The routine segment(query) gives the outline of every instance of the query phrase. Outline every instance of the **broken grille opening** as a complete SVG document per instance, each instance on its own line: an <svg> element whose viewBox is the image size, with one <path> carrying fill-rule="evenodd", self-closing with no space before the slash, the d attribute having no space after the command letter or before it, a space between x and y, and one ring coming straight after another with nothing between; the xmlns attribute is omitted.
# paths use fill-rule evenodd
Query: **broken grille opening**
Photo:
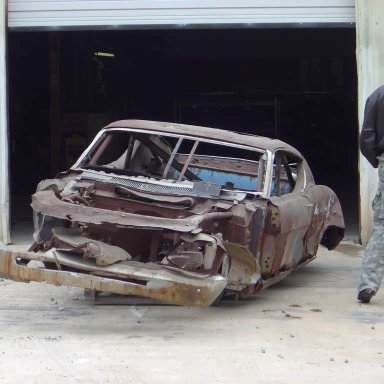
<svg viewBox="0 0 384 384"><path fill-rule="evenodd" d="M189 241L182 238L181 234L170 231L165 231L145 229L124 228L124 229L114 229L107 233L105 227L90 226L87 231L87 237L88 237L117 246L125 250L131 256L133 261L148 263L147 262L170 266L188 271L198 272L203 273L212 272L215 262L216 252L214 247L206 241Z"/></svg>

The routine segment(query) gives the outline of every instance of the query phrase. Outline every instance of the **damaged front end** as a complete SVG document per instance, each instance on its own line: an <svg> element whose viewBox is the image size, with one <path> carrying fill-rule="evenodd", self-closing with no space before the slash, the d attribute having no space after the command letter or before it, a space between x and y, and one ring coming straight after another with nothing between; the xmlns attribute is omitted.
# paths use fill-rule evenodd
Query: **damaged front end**
<svg viewBox="0 0 384 384"><path fill-rule="evenodd" d="M185 271L169 266L162 266L154 264L144 264L130 260L109 265L100 266L89 260L78 257L78 253L54 248L43 253L4 251L0 251L0 276L17 281L28 282L33 281L50 283L56 285L64 285L109 292L118 294L139 296L154 299L168 304L210 306L226 287L226 277L200 274ZM42 264L36 266L37 261Z"/></svg>
<svg viewBox="0 0 384 384"><path fill-rule="evenodd" d="M95 174L82 175L68 182L58 179L43 181L32 198L35 226L35 242L27 252L0 251L0 276L19 281L38 281L58 285L66 285L125 295L140 296L171 304L184 305L209 306L222 296L225 287L238 292L257 281L260 276L255 260L248 252L242 250L243 256L234 259L232 269L236 276L229 273L231 262L220 232L233 215L230 209L234 204L217 204L215 200L145 193L132 189L132 195L127 196L128 190L125 186L123 194L120 190L123 179L110 184ZM234 253L240 254L235 245ZM208 192L211 186L205 185Z"/></svg>
<svg viewBox="0 0 384 384"><path fill-rule="evenodd" d="M57 285L67 285L126 295L135 295L149 298L172 304L207 306L211 305L223 291L227 284L227 255L219 236L200 233L199 226L211 221L224 220L232 216L231 212L218 212L178 219L169 219L103 209L61 200L55 194L53 190L39 191L34 195L32 206L37 209L43 225L35 232L35 237L41 241L34 243L29 252L4 252L0 254L0 275L19 281L43 281ZM51 227L61 221L65 227ZM41 266L35 267L32 261L39 261ZM42 241L41 236L48 233L48 237Z"/></svg>

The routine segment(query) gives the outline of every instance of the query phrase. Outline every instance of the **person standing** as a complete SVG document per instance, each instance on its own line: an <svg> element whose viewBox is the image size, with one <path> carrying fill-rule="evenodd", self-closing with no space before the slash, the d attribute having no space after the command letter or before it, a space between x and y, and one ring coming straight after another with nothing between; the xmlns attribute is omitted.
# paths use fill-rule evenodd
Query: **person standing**
<svg viewBox="0 0 384 384"><path fill-rule="evenodd" d="M363 125L360 137L360 150L362 154L370 163L374 168L378 168L379 183L377 191L372 202L373 214L373 227L372 234L366 247L361 268L361 282L358 289L358 301L365 303L369 303L372 297L377 293L384 275L384 86L381 86L372 93L368 98L365 105Z"/></svg>

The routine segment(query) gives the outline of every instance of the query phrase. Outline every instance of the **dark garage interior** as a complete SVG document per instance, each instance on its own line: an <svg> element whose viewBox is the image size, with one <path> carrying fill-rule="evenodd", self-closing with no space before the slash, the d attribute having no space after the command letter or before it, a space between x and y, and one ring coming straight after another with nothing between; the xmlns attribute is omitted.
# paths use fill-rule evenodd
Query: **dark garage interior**
<svg viewBox="0 0 384 384"><path fill-rule="evenodd" d="M39 181L69 167L99 128L113 120L134 118L151 120L170 121L228 129L282 139L297 148L306 158L313 171L317 183L328 185L339 195L346 216L347 232L357 238L358 232L357 105L356 100L357 84L354 28L340 28L240 29L195 29L33 32L10 32L8 37L9 57L9 104L12 223L30 222L32 213L27 204Z"/></svg>

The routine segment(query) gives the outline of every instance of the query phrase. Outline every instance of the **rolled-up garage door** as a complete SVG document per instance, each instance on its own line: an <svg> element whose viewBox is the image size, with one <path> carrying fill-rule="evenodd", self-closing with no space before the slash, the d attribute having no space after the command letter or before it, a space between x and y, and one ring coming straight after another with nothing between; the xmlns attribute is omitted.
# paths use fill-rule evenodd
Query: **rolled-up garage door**
<svg viewBox="0 0 384 384"><path fill-rule="evenodd" d="M164 26L183 27L187 26L228 25L252 26L256 24L266 25L271 24L290 24L299 26L303 24L349 24L355 22L354 0L197 0L191 1L185 0L39 0L8 0L8 24L10 28L34 28L38 29L59 28L65 28L70 29L82 27L89 28L126 28L152 26Z"/></svg>

